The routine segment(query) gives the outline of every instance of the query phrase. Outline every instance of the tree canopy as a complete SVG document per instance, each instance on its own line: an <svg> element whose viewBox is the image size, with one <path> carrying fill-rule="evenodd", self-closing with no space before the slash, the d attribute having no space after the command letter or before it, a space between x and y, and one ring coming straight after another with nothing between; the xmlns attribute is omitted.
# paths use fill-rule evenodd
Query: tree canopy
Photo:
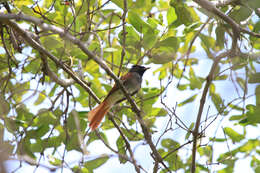
<svg viewBox="0 0 260 173"><path fill-rule="evenodd" d="M30 164L35 172L42 168L51 171L92 172L101 168L116 158L122 169L132 172L217 172L221 173L233 172L244 159L252 171L260 172L260 138L259 134L260 112L260 0L228 0L220 1L198 0L44 0L2 0L0 4L0 32L1 36L0 51L0 125L1 167L6 170L19 171ZM113 107L97 130L91 131L88 126L87 112L99 104L115 83L120 86L127 100ZM133 97L129 96L119 78L134 64L148 66L152 68L145 74L141 90ZM73 158L71 153L77 153L78 157Z"/></svg>

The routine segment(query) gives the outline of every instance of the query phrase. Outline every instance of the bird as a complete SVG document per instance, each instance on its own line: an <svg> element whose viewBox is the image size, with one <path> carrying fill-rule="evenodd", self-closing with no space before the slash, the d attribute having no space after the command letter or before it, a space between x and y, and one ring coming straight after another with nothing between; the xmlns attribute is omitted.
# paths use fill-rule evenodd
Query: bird
<svg viewBox="0 0 260 173"><path fill-rule="evenodd" d="M99 125L101 122L103 118L112 107L117 104L126 99L124 94L123 92L117 84L115 84L109 92L105 98L102 103L100 103L97 107L93 109L87 114L89 122L90 122L89 127L90 125L91 130L95 130ZM149 67L145 67L140 65L133 65L129 71L129 72L122 76L120 79L128 92L131 96L135 95L140 89L141 88L142 78L145 71L149 69Z"/></svg>

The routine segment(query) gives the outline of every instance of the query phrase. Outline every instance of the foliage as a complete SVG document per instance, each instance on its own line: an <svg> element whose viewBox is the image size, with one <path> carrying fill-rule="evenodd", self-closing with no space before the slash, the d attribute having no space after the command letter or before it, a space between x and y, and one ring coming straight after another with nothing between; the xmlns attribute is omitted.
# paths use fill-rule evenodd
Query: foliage
<svg viewBox="0 0 260 173"><path fill-rule="evenodd" d="M260 118L260 72L259 57L260 41L259 0L234 0L216 4L216 7L224 17L213 11L208 11L206 1L159 0L109 0L105 1L97 0L64 0L21 1L2 1L0 5L4 13L0 14L0 32L1 36L0 51L0 116L1 148L5 149L3 153L4 160L9 160L9 156L35 166L48 168L50 171L67 169L74 172L91 172L109 162L115 155L122 165L129 163L133 165L133 171L140 172L140 169L151 172L136 156L135 151L138 146L144 146L151 149L151 153L143 151L144 158L151 157L154 172L166 172L182 170L186 172L194 171L191 165L196 166L196 172L233 172L236 168L236 163L244 158L250 160L250 167L257 173L260 169L259 134L249 134L255 129L259 128ZM136 112L127 100L112 108L112 116L107 116L97 131L90 132L88 127L87 112L97 104L97 97L102 99L111 89L113 78L95 57L105 63L115 75L121 76L133 63L153 67L145 76L142 90L134 97L142 116L137 118ZM108 149L108 153L98 155L94 153L100 153L99 148L89 151L97 144ZM70 154L76 151L81 158L71 161ZM236 23L239 28L238 38L234 27L230 21ZM84 45L91 54L83 50L78 44ZM43 164L43 157L48 160L48 165ZM189 118L182 116L187 109ZM192 149L193 139L198 142ZM34 44L44 47L45 52ZM26 34L33 42L27 41ZM192 150L199 154L192 155ZM187 155L182 154L188 149ZM202 118L198 122L197 116ZM225 56L219 57L224 52ZM17 16L12 18L11 14Z"/></svg>

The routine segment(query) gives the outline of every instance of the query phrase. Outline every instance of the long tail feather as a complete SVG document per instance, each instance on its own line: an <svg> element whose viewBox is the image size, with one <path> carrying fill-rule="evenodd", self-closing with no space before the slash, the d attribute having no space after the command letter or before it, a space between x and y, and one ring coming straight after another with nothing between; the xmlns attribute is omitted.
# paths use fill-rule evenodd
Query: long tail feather
<svg viewBox="0 0 260 173"><path fill-rule="evenodd" d="M95 108L88 113L88 120L90 121L90 125L89 125L92 130L94 130L98 127L106 113L108 112L111 107L111 106L106 100L103 102Z"/></svg>

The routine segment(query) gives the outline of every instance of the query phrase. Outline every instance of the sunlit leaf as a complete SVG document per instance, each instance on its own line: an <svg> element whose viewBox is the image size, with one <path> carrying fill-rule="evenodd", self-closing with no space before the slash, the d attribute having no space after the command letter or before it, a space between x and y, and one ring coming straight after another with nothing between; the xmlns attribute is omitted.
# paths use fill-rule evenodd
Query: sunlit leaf
<svg viewBox="0 0 260 173"><path fill-rule="evenodd" d="M220 48L224 48L225 38L225 30L223 26L221 25L220 25L216 28L215 33L216 31L216 43Z"/></svg>
<svg viewBox="0 0 260 173"><path fill-rule="evenodd" d="M251 74L249 77L248 83L260 83L260 72L256 72L258 73Z"/></svg>
<svg viewBox="0 0 260 173"><path fill-rule="evenodd" d="M177 14L176 16L175 9L172 7L170 7L167 12L167 17L168 25L169 25L177 19Z"/></svg>
<svg viewBox="0 0 260 173"><path fill-rule="evenodd" d="M167 139L163 139L161 143L162 146L168 149L172 149L177 148L180 144L176 141L173 140L169 138L165 138Z"/></svg>
<svg viewBox="0 0 260 173"><path fill-rule="evenodd" d="M43 44L46 48L51 49L60 47L62 45L60 41L55 37L47 37L47 38L43 40Z"/></svg>
<svg viewBox="0 0 260 173"><path fill-rule="evenodd" d="M115 52L119 50L115 48L110 47L112 48L105 48L104 51L107 52Z"/></svg>
<svg viewBox="0 0 260 173"><path fill-rule="evenodd" d="M91 171L94 169L98 168L99 167L105 163L106 163L109 158L108 156L104 154L104 155L101 156L95 159L88 161L84 163L84 167Z"/></svg>
<svg viewBox="0 0 260 173"><path fill-rule="evenodd" d="M178 106L184 106L185 104L193 102L196 98L197 96L197 94L195 94L191 96L180 103L179 102Z"/></svg>
<svg viewBox="0 0 260 173"><path fill-rule="evenodd" d="M42 103L45 99L46 98L45 94L40 93L39 94L37 99L34 103L34 105L38 105ZM42 92L44 93L44 91Z"/></svg>
<svg viewBox="0 0 260 173"><path fill-rule="evenodd" d="M260 107L260 85L258 85L255 90L256 100L256 106Z"/></svg>
<svg viewBox="0 0 260 173"><path fill-rule="evenodd" d="M55 166L59 166L62 165L62 160L61 160L57 158L52 155L48 155L48 159L49 163Z"/></svg>
<svg viewBox="0 0 260 173"><path fill-rule="evenodd" d="M117 139L116 143L118 150L119 153L124 155L125 153L126 155L126 151L124 141L122 137L121 136ZM119 157L120 164L121 163L126 163L126 160L123 158Z"/></svg>
<svg viewBox="0 0 260 173"><path fill-rule="evenodd" d="M234 130L232 128L226 127L225 126L224 131L226 134L227 135L230 137L233 142L239 142L244 139L244 135L242 135L238 133Z"/></svg>
<svg viewBox="0 0 260 173"><path fill-rule="evenodd" d="M122 130L126 136L128 140L133 141L138 141L143 139L143 135L132 129L126 129L122 128Z"/></svg>
<svg viewBox="0 0 260 173"><path fill-rule="evenodd" d="M4 117L3 116L8 114L10 110L10 106L8 102L4 99L2 95L0 93L0 117Z"/></svg>
<svg viewBox="0 0 260 173"><path fill-rule="evenodd" d="M191 123L189 127L189 132L188 130L185 136L186 141L190 136L193 130L195 124L193 123Z"/></svg>
<svg viewBox="0 0 260 173"><path fill-rule="evenodd" d="M240 22L246 20L251 15L252 11L251 9L245 6L236 6L239 8L234 8L232 12L228 15L232 18L237 22Z"/></svg>
<svg viewBox="0 0 260 173"><path fill-rule="evenodd" d="M147 23L142 20L144 19L141 19L139 15L132 11L131 11L129 12L128 13L128 18L131 25L132 23L132 25L138 32L143 33L147 33L149 29L152 29Z"/></svg>
<svg viewBox="0 0 260 173"><path fill-rule="evenodd" d="M216 93L211 93L211 98L215 106L219 113L223 113L225 107L222 99L220 95Z"/></svg>
<svg viewBox="0 0 260 173"><path fill-rule="evenodd" d="M144 44L144 48L148 49L152 48L155 44L157 40L157 35L158 31L157 33L156 30L150 28L146 31L148 32L144 32L143 42Z"/></svg>

